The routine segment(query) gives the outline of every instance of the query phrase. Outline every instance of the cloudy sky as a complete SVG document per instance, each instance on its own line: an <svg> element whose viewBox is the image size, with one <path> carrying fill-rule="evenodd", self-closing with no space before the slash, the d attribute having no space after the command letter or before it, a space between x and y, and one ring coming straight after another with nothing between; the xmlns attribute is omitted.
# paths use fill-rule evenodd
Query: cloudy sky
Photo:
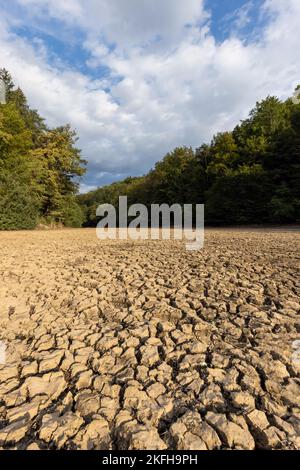
<svg viewBox="0 0 300 470"><path fill-rule="evenodd" d="M68 122L77 130L83 155L88 161L88 171L80 186L83 191L132 175L144 174L168 151L179 145L197 146L210 140L215 132L232 128L238 121L246 116L257 100L271 93L283 98L291 95L295 86L300 82L299 46L300 42L300 0L60 0L0 0L0 66L9 69L16 84L22 87L32 107L37 108L52 127Z"/></svg>

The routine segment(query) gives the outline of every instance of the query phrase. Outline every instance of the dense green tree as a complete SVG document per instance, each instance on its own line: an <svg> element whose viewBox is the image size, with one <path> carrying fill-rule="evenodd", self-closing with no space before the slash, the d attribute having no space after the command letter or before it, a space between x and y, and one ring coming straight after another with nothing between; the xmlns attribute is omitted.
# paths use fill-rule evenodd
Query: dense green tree
<svg viewBox="0 0 300 470"><path fill-rule="evenodd" d="M48 129L36 110L31 110L27 103L26 97L20 89L15 89L10 75L6 70L0 69L0 77L4 81L6 89L6 104L0 105L0 229L16 229L33 228L40 222L80 225L83 220L82 210L79 206L75 197L78 190L78 183L76 179L85 173L85 162L81 159L80 152L76 147L76 136L69 126L62 127L55 129Z"/></svg>
<svg viewBox="0 0 300 470"><path fill-rule="evenodd" d="M206 220L217 225L234 224L264 223L268 221L268 209L266 202L270 196L270 184L268 176L260 165L254 165L249 167L245 165L239 169L217 179L206 194Z"/></svg>
<svg viewBox="0 0 300 470"><path fill-rule="evenodd" d="M168 153L162 160L156 164L154 170L149 173L146 179L148 187L151 188L151 203L164 203L171 204L175 201L181 204L187 203L194 199L193 189L195 188L197 180L197 175L195 171L197 167L197 163L195 154L192 148L183 147L181 148L177 148L172 152Z"/></svg>
<svg viewBox="0 0 300 470"><path fill-rule="evenodd" d="M10 99L13 92L14 86L14 84L12 78L10 74L6 69L2 68L0 68L0 79L4 82L6 94L6 99L8 100Z"/></svg>
<svg viewBox="0 0 300 470"><path fill-rule="evenodd" d="M64 223L64 215L65 199L70 200L70 196L75 195L78 190L78 184L74 180L74 176L82 176L84 173L83 160L81 159L80 152L75 146L76 136L69 126L65 126L45 132L39 140L39 147L35 149L31 152L31 157L38 163L39 171L38 180L41 188L42 206L42 213L46 220L55 220Z"/></svg>

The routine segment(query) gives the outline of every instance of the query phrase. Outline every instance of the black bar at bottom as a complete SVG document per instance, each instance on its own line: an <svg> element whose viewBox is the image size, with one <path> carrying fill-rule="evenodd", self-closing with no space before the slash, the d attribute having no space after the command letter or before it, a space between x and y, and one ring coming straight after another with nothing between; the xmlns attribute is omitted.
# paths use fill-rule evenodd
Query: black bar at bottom
<svg viewBox="0 0 300 470"><path fill-rule="evenodd" d="M254 464L258 463L269 467L272 463L286 466L291 462L299 462L299 454L295 451L256 451L252 452L244 451L215 451L211 452L183 451L95 451L91 452L77 451L0 451L0 465L7 463L12 464L13 462L32 465L36 464L39 465L43 463L50 464L64 464L86 465L90 463L94 465L103 467L112 466L133 469L149 466L157 466L198 465L202 466L203 464L218 465L230 464L232 470L235 468L241 469L241 465L245 464Z"/></svg>

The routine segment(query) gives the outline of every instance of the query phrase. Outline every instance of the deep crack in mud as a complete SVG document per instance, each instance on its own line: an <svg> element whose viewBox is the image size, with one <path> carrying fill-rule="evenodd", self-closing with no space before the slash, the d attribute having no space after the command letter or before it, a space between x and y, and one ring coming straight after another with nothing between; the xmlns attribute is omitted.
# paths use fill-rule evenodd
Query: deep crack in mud
<svg viewBox="0 0 300 470"><path fill-rule="evenodd" d="M256 449L300 449L299 365L293 361L293 342L300 338L299 271L300 235L293 233L207 231L204 250L197 252L186 252L184 243L177 241L150 241L130 243L119 241L99 242L93 230L64 230L49 232L0 233L1 251L0 284L0 339L7 344L7 364L0 367L0 445L6 449Z"/></svg>

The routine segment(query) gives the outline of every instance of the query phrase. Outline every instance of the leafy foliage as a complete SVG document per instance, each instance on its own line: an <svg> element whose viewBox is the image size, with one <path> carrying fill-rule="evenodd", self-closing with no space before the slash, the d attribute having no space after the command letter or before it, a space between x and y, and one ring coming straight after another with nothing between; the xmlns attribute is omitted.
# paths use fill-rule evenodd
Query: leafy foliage
<svg viewBox="0 0 300 470"><path fill-rule="evenodd" d="M55 129L48 129L38 112L29 108L25 95L19 88L15 89L10 74L6 70L0 69L0 77L4 82L6 90L6 104L0 106L0 229L28 229L33 228L41 221L52 224L57 223L74 226L80 226L83 221L83 213L76 200L78 185L74 178L83 176L85 162L81 159L80 152L76 147L76 136L69 126L62 127Z"/></svg>

